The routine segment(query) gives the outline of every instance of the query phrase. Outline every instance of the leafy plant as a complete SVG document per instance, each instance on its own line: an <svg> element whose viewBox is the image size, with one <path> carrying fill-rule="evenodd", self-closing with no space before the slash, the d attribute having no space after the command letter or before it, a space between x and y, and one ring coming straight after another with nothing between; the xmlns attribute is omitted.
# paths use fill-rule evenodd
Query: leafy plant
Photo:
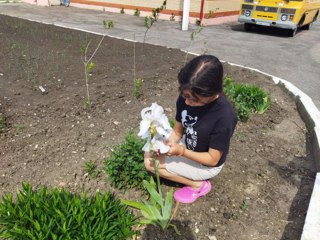
<svg viewBox="0 0 320 240"><path fill-rule="evenodd" d="M95 178L99 176L100 172L101 171L97 170L97 167L94 161L90 160L90 161L84 163L83 167L86 172L90 176Z"/></svg>
<svg viewBox="0 0 320 240"><path fill-rule="evenodd" d="M106 21L107 20L103 20L103 25L105 29L110 29L114 27L114 24L112 20Z"/></svg>
<svg viewBox="0 0 320 240"><path fill-rule="evenodd" d="M89 42L86 46L81 46L80 50L81 54L81 59L84 65L85 81L86 86L87 98L85 102L85 104L88 108L92 104L90 99L89 84L89 80L91 76L91 71L93 70L94 66L94 64L92 60L100 46L105 37L106 36L103 36L97 46L95 50L90 56L90 57L87 56L88 52L88 49L91 42L91 39Z"/></svg>
<svg viewBox="0 0 320 240"><path fill-rule="evenodd" d="M157 190L156 184L151 176L150 182L143 180L143 185L147 190L150 196L149 201L143 200L143 202L131 201L122 199L121 202L131 207L139 209L142 215L138 225L150 224L155 225L159 225L162 229L166 229L171 225L179 235L179 233L175 225L171 224L172 217L175 215L175 210L172 215L173 197L173 188L168 192L165 199L162 197L162 193L161 188ZM161 187L160 183L158 183L158 187Z"/></svg>
<svg viewBox="0 0 320 240"><path fill-rule="evenodd" d="M15 124L14 126L17 131L22 131L25 127L26 129L26 126L22 124Z"/></svg>
<svg viewBox="0 0 320 240"><path fill-rule="evenodd" d="M138 9L136 9L134 13L134 16L140 16L140 10Z"/></svg>
<svg viewBox="0 0 320 240"><path fill-rule="evenodd" d="M170 17L170 21L175 21L175 14L173 12Z"/></svg>
<svg viewBox="0 0 320 240"><path fill-rule="evenodd" d="M241 205L240 204L240 209L243 211L247 210L249 207L248 202L245 200L244 199Z"/></svg>
<svg viewBox="0 0 320 240"><path fill-rule="evenodd" d="M230 100L233 104L236 112L240 121L247 121L250 116L251 112L256 112L262 115L270 106L271 102L270 95L258 87L254 85L243 84L239 83L233 83L231 77L226 77L224 81L224 85L225 93Z"/></svg>
<svg viewBox="0 0 320 240"><path fill-rule="evenodd" d="M209 10L208 14L206 16L207 20L208 19L213 17L215 12L218 10L219 10L219 8L215 8L215 10Z"/></svg>
<svg viewBox="0 0 320 240"><path fill-rule="evenodd" d="M132 226L136 225L136 218L128 211L127 206L124 205L109 192L104 194L97 193L93 196L87 197L86 192L80 196L61 189L49 189L43 186L38 190L33 190L29 183L23 183L22 188L17 194L16 198L12 198L12 194L8 194L3 197L0 206L0 239L32 239L37 240L54 239L64 239L68 240L75 239L127 239L135 234L132 230Z"/></svg>
<svg viewBox="0 0 320 240"><path fill-rule="evenodd" d="M144 156L142 150L141 150L145 143L146 142L138 138L134 135L133 131L129 131L129 132L124 141L124 142L114 148L110 155L108 159L104 161L105 170L108 175L108 179L110 179L113 185L118 188L121 189L138 188L143 189L142 182L143 180L147 179L149 175L144 165Z"/></svg>
<svg viewBox="0 0 320 240"><path fill-rule="evenodd" d="M166 8L166 0L165 0L160 7L152 10L152 15L150 16L146 16L144 19L144 25L146 28L145 34L144 37L144 41L146 40L146 36L148 31L152 26L157 20L158 20L160 12Z"/></svg>
<svg viewBox="0 0 320 240"><path fill-rule="evenodd" d="M177 210L179 205L178 202L175 209L172 214L173 198L173 188L167 193L166 198L163 198L159 174L158 165L158 160L153 156L153 163L154 163L157 182L157 186L151 176L150 182L143 180L143 185L147 190L150 197L149 201L142 200L142 202L132 201L121 199L122 203L135 208L139 209L141 213L140 220L138 225L150 224L155 225L159 225L163 230L168 228L171 225L179 236L180 234L175 225L171 224L171 221Z"/></svg>
<svg viewBox="0 0 320 240"><path fill-rule="evenodd" d="M120 13L123 14L125 13L124 8L121 8Z"/></svg>
<svg viewBox="0 0 320 240"><path fill-rule="evenodd" d="M3 130L4 132L5 126L5 120L1 113L0 114L0 134Z"/></svg>
<svg viewBox="0 0 320 240"><path fill-rule="evenodd" d="M135 79L135 84L134 95L137 99L138 98L142 95L142 85L143 79L139 78L137 79Z"/></svg>
<svg viewBox="0 0 320 240"><path fill-rule="evenodd" d="M204 28L204 26L200 24L196 26L198 27L197 28L191 32L190 39L190 43L188 49L186 53L184 65L187 63L188 58L189 50L197 34L199 34Z"/></svg>

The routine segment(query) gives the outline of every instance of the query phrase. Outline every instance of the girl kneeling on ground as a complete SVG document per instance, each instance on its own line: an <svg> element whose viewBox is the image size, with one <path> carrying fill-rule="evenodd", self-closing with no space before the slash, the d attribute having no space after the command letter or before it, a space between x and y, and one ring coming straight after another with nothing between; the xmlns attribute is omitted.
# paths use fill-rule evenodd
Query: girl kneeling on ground
<svg viewBox="0 0 320 240"><path fill-rule="evenodd" d="M188 63L181 70L178 75L179 88L180 94L176 102L176 110L175 123L171 134L168 140L168 144L171 148L167 153L158 155L159 165L159 175L163 178L186 185L182 188L174 192L174 197L176 201L183 203L193 203L198 197L206 195L211 189L211 184L209 180L217 175L223 167L228 153L231 138L237 122L237 118L230 103L223 93L223 67L220 61L216 57L209 55L203 55L195 58ZM145 165L148 171L155 172L154 166L150 154L146 151L144 159Z"/></svg>

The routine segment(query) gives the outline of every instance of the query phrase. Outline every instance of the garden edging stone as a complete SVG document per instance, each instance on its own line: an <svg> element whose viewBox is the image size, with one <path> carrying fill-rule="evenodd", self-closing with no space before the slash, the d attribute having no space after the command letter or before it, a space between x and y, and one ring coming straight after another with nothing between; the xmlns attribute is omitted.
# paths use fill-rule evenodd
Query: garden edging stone
<svg viewBox="0 0 320 240"><path fill-rule="evenodd" d="M317 174L314 185L307 213L303 230L301 240L318 240L320 225L320 125L319 127L320 119L320 113L310 97L303 92L287 80L282 79L259 70L228 62L228 64L242 68L248 69L270 76L276 85L277 85L291 96L295 101L299 112L309 131L311 135L312 147L312 151L313 159L317 169Z"/></svg>

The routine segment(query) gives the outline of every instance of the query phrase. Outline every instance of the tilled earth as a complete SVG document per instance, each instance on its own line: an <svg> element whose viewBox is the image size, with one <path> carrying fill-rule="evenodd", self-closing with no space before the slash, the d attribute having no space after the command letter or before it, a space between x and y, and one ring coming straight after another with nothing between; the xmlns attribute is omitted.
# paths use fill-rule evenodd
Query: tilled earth
<svg viewBox="0 0 320 240"><path fill-rule="evenodd" d="M180 51L147 44L127 42L119 39L105 38L93 59L95 65L92 71L89 87L93 107L85 107L86 91L84 76L84 66L81 60L80 48L90 42L89 53L93 52L102 37L90 34L27 21L0 15L0 113L5 121L5 130L0 133L0 196L8 192L14 192L20 188L23 181L28 181L35 187L42 185L61 187L77 192L84 190L93 193L98 189L102 191L113 191L121 198L139 198L140 192L133 190L123 193L110 186L103 171L103 163L114 145L122 142L130 129L138 130L141 109L155 102L163 106L169 118L174 118L175 100L178 96L176 75L184 63L185 53ZM238 124L232 141L230 153L224 168L218 177L211 180L213 188L209 194L190 205L181 204L173 221L182 235L176 235L172 227L163 232L156 227L147 227L141 233L140 239L175 239L262 240L283 239L294 240L300 238L315 176L314 166L310 154L309 134L297 111L294 101L267 77L258 73L225 64L225 73L235 81L256 84L272 95L272 105L264 115L253 114L249 121ZM95 161L102 173L97 179L88 177L83 168L83 164L90 160ZM138 100L134 95L134 78L143 78L142 95Z"/></svg>

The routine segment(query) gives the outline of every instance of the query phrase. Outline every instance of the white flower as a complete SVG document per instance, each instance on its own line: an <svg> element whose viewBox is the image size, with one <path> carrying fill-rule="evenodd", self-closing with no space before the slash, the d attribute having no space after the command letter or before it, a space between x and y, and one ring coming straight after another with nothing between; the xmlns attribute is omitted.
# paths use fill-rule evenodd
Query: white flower
<svg viewBox="0 0 320 240"><path fill-rule="evenodd" d="M152 151L156 151L160 150L160 153L165 153L169 151L169 146L165 145L164 142L170 135L172 129L162 107L155 103L151 103L153 104L149 107L142 109L141 114L142 121L140 123L140 130L138 134L142 139L147 139L147 143L144 146L142 150L146 152Z"/></svg>

